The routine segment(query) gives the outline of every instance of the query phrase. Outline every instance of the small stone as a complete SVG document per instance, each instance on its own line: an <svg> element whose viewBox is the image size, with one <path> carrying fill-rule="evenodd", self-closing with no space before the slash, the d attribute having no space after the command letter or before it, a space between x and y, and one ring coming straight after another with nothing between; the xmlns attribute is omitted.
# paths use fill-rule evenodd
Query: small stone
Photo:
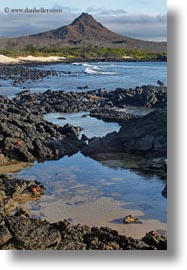
<svg viewBox="0 0 187 270"><path fill-rule="evenodd" d="M139 222L139 219L135 217L131 216L133 215L129 215L127 216L123 219L123 223L126 224L135 223Z"/></svg>

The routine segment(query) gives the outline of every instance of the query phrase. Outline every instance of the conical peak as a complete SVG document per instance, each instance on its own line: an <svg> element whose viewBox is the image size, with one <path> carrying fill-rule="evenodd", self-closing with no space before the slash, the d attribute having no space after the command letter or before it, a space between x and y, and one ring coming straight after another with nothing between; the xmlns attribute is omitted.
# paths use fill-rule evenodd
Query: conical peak
<svg viewBox="0 0 187 270"><path fill-rule="evenodd" d="M71 24L72 25L79 24L77 23L83 22L89 24L89 23L91 24L95 23L93 24L99 24L90 14L86 13L83 12L80 16L75 19Z"/></svg>

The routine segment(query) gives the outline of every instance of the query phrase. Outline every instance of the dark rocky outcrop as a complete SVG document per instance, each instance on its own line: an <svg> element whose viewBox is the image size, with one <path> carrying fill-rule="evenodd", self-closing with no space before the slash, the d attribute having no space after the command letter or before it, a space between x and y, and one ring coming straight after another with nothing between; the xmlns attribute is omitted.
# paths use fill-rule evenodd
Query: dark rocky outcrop
<svg viewBox="0 0 187 270"><path fill-rule="evenodd" d="M60 72L59 72L52 70L46 70L37 68L33 68L32 65L34 65L34 63L24 64L1 64L0 62L0 79L3 80L11 80L13 86L19 86L23 84L25 82L29 80L33 80L34 81L42 79L46 77L53 76L58 76ZM36 67L36 62L35 65Z"/></svg>
<svg viewBox="0 0 187 270"><path fill-rule="evenodd" d="M43 93L32 93L28 90L21 91L15 98L11 100L4 96L0 96L0 127L1 131L0 136L0 150L2 154L11 158L23 161L32 161L36 159L41 159L41 160L61 157L67 154L74 154L85 146L84 140L79 140L78 137L81 127L73 127L70 125L64 127L60 127L44 120L42 115L49 112L70 112L87 111L91 110L91 116L97 117L107 121L116 121L124 124L119 133L119 134L112 133L107 135L104 139L97 139L97 143L92 141L89 145L84 148L83 153L87 154L99 151L110 152L110 151L127 152L150 155L151 158L166 156L166 110L163 106L166 105L167 93L165 87L148 86L137 89L131 90L118 89L110 92L97 90L86 93L59 91L53 91L49 90ZM127 105L146 106L151 107L162 107L163 108L145 117L140 119L138 114L122 112ZM155 104L149 103L143 98L150 95L154 94L157 100ZM143 168L149 167L149 164L145 164ZM116 109L110 106L117 105ZM124 108L122 110L118 107Z"/></svg>
<svg viewBox="0 0 187 270"><path fill-rule="evenodd" d="M81 150L84 155L93 157L97 160L97 154L102 153L131 153L141 155L148 159L144 165L144 169L155 170L166 170L167 143L167 112L166 107L162 109L158 109L152 112L145 116L125 122L118 133L116 132L111 133L102 138L98 138L94 140L90 141L90 143Z"/></svg>
<svg viewBox="0 0 187 270"><path fill-rule="evenodd" d="M167 103L167 88L163 85L158 86L146 85L147 86L137 87L133 89L129 89L117 88L116 90L108 92L108 91L104 89L100 89L86 92L91 95L95 95L100 97L100 106L91 110L90 112L90 116L95 117L102 120L111 122L113 121L118 122L121 124L128 120L142 116L155 109L156 108L161 108L166 107Z"/></svg>
<svg viewBox="0 0 187 270"><path fill-rule="evenodd" d="M166 248L166 244L167 246L165 239L166 238L161 236L155 231L151 231L145 235L142 239L143 242L151 246L157 247L155 248L161 250L167 249Z"/></svg>
<svg viewBox="0 0 187 270"><path fill-rule="evenodd" d="M56 249L58 246L61 240L61 236L59 231L55 228L55 226L50 224L46 221L42 221L37 219L30 219L30 218L23 215L14 215L16 216L11 216L6 219L5 221L6 227L8 227L9 232L13 233L12 234L12 241L11 241L14 246L15 249L35 250ZM9 240L9 244L10 246L10 242Z"/></svg>
<svg viewBox="0 0 187 270"><path fill-rule="evenodd" d="M134 89L129 88L131 89L117 88L116 90L108 92L106 91L100 91L96 92L97 95L106 99L109 103L108 105L111 107L115 106L118 107L123 108L124 105L149 107L150 108L156 108L165 107L167 103L167 87L162 85L161 86L145 85L143 86L134 88ZM89 91L92 93L94 94L94 91Z"/></svg>
<svg viewBox="0 0 187 270"><path fill-rule="evenodd" d="M127 106L123 105L123 108L115 107L108 107L108 103L110 102L107 102L107 105L103 108L97 108L90 111L90 116L99 119L101 119L106 122L117 122L123 125L126 121L143 116L154 110L155 109L144 108L146 107L141 107Z"/></svg>
<svg viewBox="0 0 187 270"><path fill-rule="evenodd" d="M134 106L152 108L161 108L167 106L167 88L164 86L144 86L140 87L136 87L135 89L125 89L119 88L113 91L108 92L108 91L100 89L86 92L78 92L56 91L47 90L46 92L42 93L33 93L27 90L25 90L17 94L13 100L20 106L25 106L34 112L41 112L42 114L50 112L72 112L87 111L92 110L91 115L102 119L107 121L107 119L117 121L122 118L129 119L133 117L133 113L128 113L125 115L120 112L120 109L124 109L128 106Z"/></svg>
<svg viewBox="0 0 187 270"><path fill-rule="evenodd" d="M26 106L33 112L39 112L43 114L51 112L61 112L66 113L73 112L88 111L91 109L96 108L100 106L100 99L99 97L90 95L86 93L76 92L59 91L55 91L47 90L46 92L42 93L33 93L29 91L25 92L26 91L19 92L13 100L17 105L22 106Z"/></svg>
<svg viewBox="0 0 187 270"><path fill-rule="evenodd" d="M122 111L117 108L111 107L113 108L102 108L94 109L90 111L90 116L98 119L102 119L103 121L110 122L116 122L123 123L123 122L137 117L136 115L125 112Z"/></svg>
<svg viewBox="0 0 187 270"><path fill-rule="evenodd" d="M80 131L80 127L73 127L69 124L69 129L61 127L45 121L42 115L34 110L34 113L29 107L20 105L16 102L5 97L0 96L0 150L3 155L16 160L22 161L31 162L35 160L43 160L62 157L65 155L70 155L80 150L85 144L84 142L78 139L78 136Z"/></svg>
<svg viewBox="0 0 187 270"><path fill-rule="evenodd" d="M167 238L161 235L152 235L152 232L148 233L142 240L138 240L131 237L127 237L123 235L119 235L117 231L104 227L99 228L95 227L91 228L85 225L72 225L66 220L51 224L45 220L31 218L26 215L22 212L16 213L14 216L6 217L4 224L0 225L0 249L7 250L7 249L30 250L146 250L167 249Z"/></svg>
<svg viewBox="0 0 187 270"><path fill-rule="evenodd" d="M0 95L0 151L1 155L14 159L22 161L27 161L42 160L61 157L75 153L83 148L82 152L86 155L91 155L101 153L119 152L140 154L152 159L152 163L148 162L142 165L142 169L147 170L152 170L160 168L165 170L166 146L166 108L167 94L166 87L162 86L144 86L133 89L117 89L114 91L108 92L102 89L88 92L87 93L59 91L53 91L49 90L43 93L32 93L28 90L24 90L11 99ZM80 127L73 127L69 124L63 127L55 125L44 120L43 114L50 112L68 112L91 111L90 115L107 121L116 121L123 125L118 134L114 133L109 134L101 139L89 140L90 144L86 146L85 139L79 140ZM131 105L135 105L142 109L141 106L154 108L161 107L148 115L140 118L140 114L130 111ZM154 96L155 102L150 101L149 96ZM154 158L163 158L159 161Z"/></svg>
<svg viewBox="0 0 187 270"><path fill-rule="evenodd" d="M26 199L26 200L30 199L30 200L36 196L38 197L43 194L44 189L45 189L43 185L37 181L35 180L18 179L11 176L3 175L1 173L0 178L0 224L3 219L7 213L8 213L16 207L17 201L17 200L22 198L23 200Z"/></svg>

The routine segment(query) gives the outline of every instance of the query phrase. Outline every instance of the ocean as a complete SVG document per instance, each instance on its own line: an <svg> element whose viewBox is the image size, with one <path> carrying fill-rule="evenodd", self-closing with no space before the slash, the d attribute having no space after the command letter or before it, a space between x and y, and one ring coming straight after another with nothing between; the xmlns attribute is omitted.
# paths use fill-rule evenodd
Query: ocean
<svg viewBox="0 0 187 270"><path fill-rule="evenodd" d="M23 87L29 89L34 92L43 92L49 89L54 90L77 91L85 91L99 89L115 90L117 87L128 88L132 88L137 86L148 85L157 85L157 79L163 82L167 85L167 62L95 62L93 63L77 63L67 64L63 63L57 64L45 65L37 67L32 67L47 70L53 70L58 72L58 76L50 76L43 79L32 81L27 81L20 86L16 87L13 86L11 81L0 80L0 94L5 95L11 96L19 92ZM78 89L81 88L86 88L87 89Z"/></svg>

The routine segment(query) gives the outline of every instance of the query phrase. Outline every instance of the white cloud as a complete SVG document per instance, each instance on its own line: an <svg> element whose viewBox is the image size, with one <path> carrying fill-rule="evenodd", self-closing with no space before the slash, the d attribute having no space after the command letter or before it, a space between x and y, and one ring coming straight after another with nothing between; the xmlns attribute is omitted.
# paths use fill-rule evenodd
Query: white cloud
<svg viewBox="0 0 187 270"><path fill-rule="evenodd" d="M46 14L38 13L8 13L0 12L0 26L1 24L0 33L0 37L14 37L24 35L29 35L58 28L59 27L66 25L72 22L75 18L76 17L80 15L75 8L73 11L70 8L66 7L60 7L55 6L51 8L62 8L64 12L60 13Z"/></svg>
<svg viewBox="0 0 187 270"><path fill-rule="evenodd" d="M167 30L167 16L159 14L152 13L146 14L132 14L127 12L123 9L112 10L114 9L102 9L100 8L88 7L87 12L93 15L95 19L100 22L109 29L120 34L136 38L150 40L166 40ZM59 8L63 9L63 13L49 14L43 14L39 13L31 14L26 14L22 13L17 14L0 12L0 37L12 37L24 35L28 35L50 30L66 25L72 22L80 13L77 8L72 9L68 7L64 7L57 5L52 8Z"/></svg>
<svg viewBox="0 0 187 270"><path fill-rule="evenodd" d="M103 15L96 15L96 18L100 20L101 23L111 29L113 30L111 31L117 32L123 35L129 36L135 38L143 39L148 40L157 40L161 41L167 39L167 17L166 15L156 14L131 14L127 13L123 15L118 15L117 17L117 13L113 13L113 14L107 16Z"/></svg>
<svg viewBox="0 0 187 270"><path fill-rule="evenodd" d="M98 8L90 7L88 8L87 8L86 12L90 13L94 15L110 15L110 16L115 14L118 15L123 15L127 13L124 9L118 9L112 10L114 9L110 9Z"/></svg>

